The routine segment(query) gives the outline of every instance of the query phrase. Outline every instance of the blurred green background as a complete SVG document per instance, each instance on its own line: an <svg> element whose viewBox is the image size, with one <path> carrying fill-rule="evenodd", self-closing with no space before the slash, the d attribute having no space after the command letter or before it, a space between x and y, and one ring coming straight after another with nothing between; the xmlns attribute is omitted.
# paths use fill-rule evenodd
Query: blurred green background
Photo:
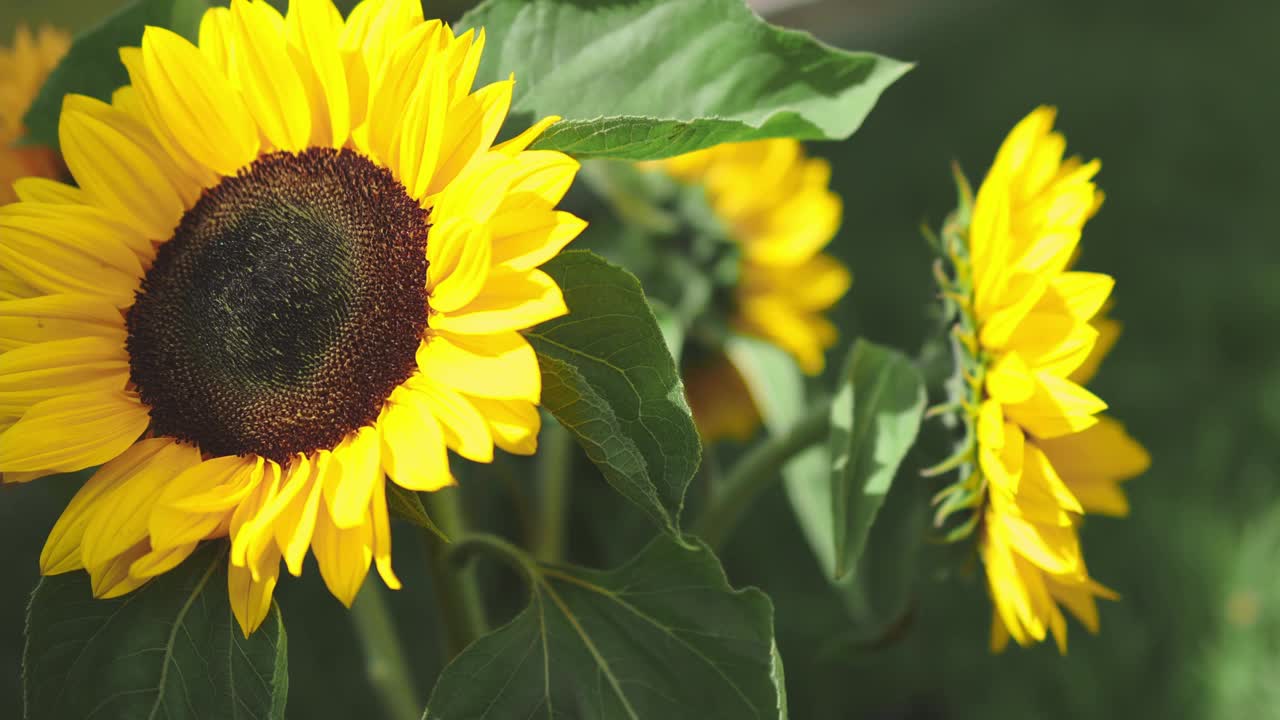
<svg viewBox="0 0 1280 720"><path fill-rule="evenodd" d="M831 42L919 62L918 68L888 92L863 129L849 143L815 148L835 162L835 185L846 201L845 229L832 248L855 269L855 288L838 313L847 338L859 334L915 353L930 326L930 256L917 228L923 220L936 225L954 202L948 164L955 158L976 182L1008 129L1038 103L1056 104L1070 151L1102 158L1107 204L1085 232L1082 268L1110 273L1118 279L1116 315L1127 329L1094 386L1155 457L1151 472L1129 485L1134 514L1125 520L1091 519L1084 533L1091 573L1124 596L1102 608L1102 633L1094 638L1073 624L1070 653L1062 658L1051 645L992 656L986 651L990 614L979 577L929 568L918 581L910 623L875 649L829 651L845 622L788 516L781 492L762 499L725 559L735 584L757 583L774 596L794 718L1280 718L1280 586L1272 569L1280 555L1280 342L1269 331L1280 323L1280 243L1276 242L1274 195L1280 188L1280 103L1273 76L1280 63L1280 3L1228 0L1209 7L1197 0L1028 0L880 2L837 0L782 11L777 21L816 28ZM291 652L290 718L365 717L372 702L348 619L322 589L312 567L303 580L281 583ZM42 540L75 484L64 478L0 492L0 718L20 715L19 664L23 613ZM0 38L10 38L19 19L80 27L109 11L113 0L0 0ZM438 665L428 623L406 628L406 642L422 674L423 699ZM430 595L418 586L393 598L402 617L422 616ZM398 567L419 564L418 547L407 538L397 547ZM592 493L583 493L577 512L590 514Z"/></svg>

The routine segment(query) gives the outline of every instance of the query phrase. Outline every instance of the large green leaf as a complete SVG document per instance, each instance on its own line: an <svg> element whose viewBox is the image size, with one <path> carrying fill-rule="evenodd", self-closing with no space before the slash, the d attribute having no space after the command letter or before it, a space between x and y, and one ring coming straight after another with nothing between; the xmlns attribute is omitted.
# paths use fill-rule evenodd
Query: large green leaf
<svg viewBox="0 0 1280 720"><path fill-rule="evenodd" d="M785 136L807 139L845 139L857 130L883 90L909 69L909 65L873 54L848 52L827 46L804 33L776 28L762 21L739 0L613 0L601 4L579 0L488 0L463 17L462 27L485 27L489 40L478 77L482 83L500 80L515 72L517 81L511 116L513 127L524 127L542 116L562 116L534 147L563 150L577 155L639 160L671 156L725 142Z"/></svg>
<svg viewBox="0 0 1280 720"><path fill-rule="evenodd" d="M714 554L704 546L689 549L661 536L624 567L604 572L562 566L528 565L532 586L530 605L509 624L474 643L448 666L439 679L424 717L428 720L477 720L481 718L574 718L578 720L704 720L785 719L782 671L774 649L772 604L758 589L732 590Z"/></svg>
<svg viewBox="0 0 1280 720"><path fill-rule="evenodd" d="M203 12L210 6L205 0L133 0L101 23L78 34L67 54L50 75L26 114L24 121L27 132L25 142L58 148L58 124L64 96L70 93L84 94L108 102L115 90L129 83L128 75L119 58L119 48L140 45L144 28L148 25L170 28L194 41Z"/></svg>
<svg viewBox="0 0 1280 720"><path fill-rule="evenodd" d="M110 601L92 598L87 575L79 572L42 579L33 596L27 619L27 645L23 661L27 720L130 720L145 719L186 720L283 718L288 686L286 636L280 616L274 606L263 625L246 640L234 618L227 598L226 545L214 542L195 554L182 565L132 593Z"/></svg>
<svg viewBox="0 0 1280 720"><path fill-rule="evenodd" d="M830 445L832 456L831 496L835 547L835 575L840 578L854 572L872 524L890 488L899 467L916 439L926 401L926 392L920 372L902 353L858 339L843 369L840 385L831 407L832 432Z"/></svg>
<svg viewBox="0 0 1280 720"><path fill-rule="evenodd" d="M563 290L570 315L540 325L526 334L539 356L543 379L542 404L573 434L612 487L646 512L659 526L678 536L678 521L686 489L701 460L701 448L678 371L638 281L633 275L589 252L571 250L543 266Z"/></svg>

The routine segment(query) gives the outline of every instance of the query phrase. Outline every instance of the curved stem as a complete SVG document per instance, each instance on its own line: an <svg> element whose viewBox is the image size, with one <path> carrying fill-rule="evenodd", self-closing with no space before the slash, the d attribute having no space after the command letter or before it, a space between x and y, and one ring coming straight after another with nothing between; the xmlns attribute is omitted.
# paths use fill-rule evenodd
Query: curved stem
<svg viewBox="0 0 1280 720"><path fill-rule="evenodd" d="M422 706L419 702L407 660L388 605L386 595L379 582L370 580L362 589L352 606L351 615L364 651L366 676L383 706L385 716L391 720L416 720L420 718Z"/></svg>
<svg viewBox="0 0 1280 720"><path fill-rule="evenodd" d="M810 411L783 434L772 436L749 450L732 468L724 478L721 490L695 524L692 532L714 548L718 548L727 538L755 497L780 477L782 467L791 459L808 448L825 440L830 432L830 400L825 400L815 404Z"/></svg>
<svg viewBox="0 0 1280 720"><path fill-rule="evenodd" d="M567 431L557 422L549 422L544 425L539 451L536 541L533 547L534 556L542 562L558 562L563 558L566 544L566 513L569 500L570 474L572 458L572 439Z"/></svg>
<svg viewBox="0 0 1280 720"><path fill-rule="evenodd" d="M444 647L447 658L451 659L486 632L487 628L483 603L473 569L458 566L449 561L450 546L431 533L423 533L427 545L428 561L444 631ZM438 491L421 495L426 512L448 538L459 538L467 532L458 489L446 488Z"/></svg>

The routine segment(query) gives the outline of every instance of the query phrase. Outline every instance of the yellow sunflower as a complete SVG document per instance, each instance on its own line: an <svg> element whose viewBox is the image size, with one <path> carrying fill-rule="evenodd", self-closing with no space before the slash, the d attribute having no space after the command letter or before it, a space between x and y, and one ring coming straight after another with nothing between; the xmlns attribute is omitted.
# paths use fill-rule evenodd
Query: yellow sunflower
<svg viewBox="0 0 1280 720"><path fill-rule="evenodd" d="M1041 107L1022 120L1006 138L976 196L946 243L954 273L945 290L960 310L956 334L965 381L961 399L975 442L956 457L967 462L961 480L941 494L940 519L959 509L971 509L994 608L992 647L1002 649L1010 637L1024 645L1043 640L1050 631L1065 652L1066 630L1061 603L1092 631L1097 629L1095 598L1115 595L1089 577L1081 552L1077 528L1086 512L1122 514L1128 509L1117 483L1144 471L1149 461L1144 450L1115 422L1097 416L1107 405L1083 387L1118 332L1118 326L1100 316L1115 282L1109 276L1070 270L1085 222L1097 211L1103 197L1092 181L1101 164L1063 158L1065 139L1053 130L1054 110Z"/></svg>
<svg viewBox="0 0 1280 720"><path fill-rule="evenodd" d="M13 202L17 197L13 190L13 183L21 177L58 177L63 169L57 153L47 148L37 147L20 148L14 145L26 134L22 119L47 77L70 47L70 37L62 31L49 27L42 27L34 34L25 26L18 26L12 48L0 47L0 204Z"/></svg>
<svg viewBox="0 0 1280 720"><path fill-rule="evenodd" d="M366 0L344 20L329 0L293 0L285 17L265 2L236 0L204 14L198 46L165 29L147 27L140 47L120 50L132 82L106 102L67 96L60 121L61 148L78 188L42 179L19 182L21 202L0 208L0 293L0 469L11 482L101 465L58 519L40 558L44 574L87 568L96 597L118 597L180 563L203 540L230 536L229 592L235 615L247 634L266 617L281 562L296 576L309 548L331 593L350 606L372 563L394 589L384 476L410 491L433 491L452 484L447 449L475 462L491 462L495 449L532 454L539 426L540 375L536 355L518 331L567 312L558 285L538 268L578 234L585 223L554 209L576 175L578 163L563 154L525 150L554 117L503 144L492 144L509 110L513 80L471 90L484 45L484 31L457 36L440 21L424 21L419 0Z"/></svg>
<svg viewBox="0 0 1280 720"><path fill-rule="evenodd" d="M831 169L825 160L808 157L801 143L792 139L775 139L721 145L654 164L680 182L701 185L714 213L741 248L741 264L733 298L732 326L736 331L763 339L790 353L807 374L818 374L825 366L824 352L836 342L837 330L822 314L847 293L852 275L839 261L822 252L839 230L843 203L829 188ZM711 353L685 370L690 403L702 434L708 438L749 436L759 424L758 413L734 367L723 354Z"/></svg>

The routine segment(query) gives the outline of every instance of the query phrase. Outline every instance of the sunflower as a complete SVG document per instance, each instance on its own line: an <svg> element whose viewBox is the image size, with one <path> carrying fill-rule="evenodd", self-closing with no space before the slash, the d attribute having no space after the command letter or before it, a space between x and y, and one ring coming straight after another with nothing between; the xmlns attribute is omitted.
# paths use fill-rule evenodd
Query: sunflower
<svg viewBox="0 0 1280 720"><path fill-rule="evenodd" d="M553 117L502 144L493 144L512 100L512 79L471 91L484 44L484 31L457 36L441 21L424 21L419 0L365 0L344 20L329 0L293 0L285 17L265 2L235 0L202 16L198 46L167 30L148 27L139 47L119 52L131 80L108 104L87 97L67 96L58 127L65 160L79 187L38 179L18 183L21 202L1 208L0 349L0 469L10 483L101 465L72 500L51 532L40 559L46 575L87 568L95 597L119 597L178 564L204 540L230 537L229 590L233 610L246 635L266 617L282 563L297 576L309 548L331 593L349 606L373 563L388 587L400 586L392 569L385 477L410 490L431 492L454 484L447 450L474 462L491 462L495 447L523 455L535 451L541 386L538 360L519 331L567 312L558 285L537 268L583 230L584 222L555 209L579 167L564 154L526 150Z"/></svg>
<svg viewBox="0 0 1280 720"><path fill-rule="evenodd" d="M653 164L680 182L702 186L712 211L741 251L737 282L732 294L731 327L738 332L763 339L789 353L807 374L818 374L825 366L824 352L837 340L837 330L822 314L844 296L852 282L850 272L835 258L822 253L840 228L842 200L829 189L831 170L826 160L808 157L801 143L792 139L773 139L735 144L724 144ZM704 437L748 437L759 424L758 413L736 369L723 353L713 351L697 357L685 368L686 384L696 420Z"/></svg>
<svg viewBox="0 0 1280 720"><path fill-rule="evenodd" d="M52 178L61 175L63 168L56 152L46 148L14 146L25 134L23 117L49 74L65 54L70 46L70 37L62 31L49 27L42 27L34 34L25 26L18 26L12 48L0 47L0 204L10 203L17 199L12 186L17 179L28 176Z"/></svg>
<svg viewBox="0 0 1280 720"><path fill-rule="evenodd" d="M1124 514L1128 507L1118 483L1144 471L1150 459L1116 421L1099 416L1106 403L1083 387L1118 334L1118 326L1102 315L1115 281L1108 276L1071 270L1084 224L1098 209L1103 198L1092 180L1101 164L1063 158L1065 138L1052 130L1056 112L1042 106L1011 130L974 199L962 188L963 208L943 236L952 272L942 274L945 293L955 304L959 317L954 337L962 375L957 399L971 442L938 469L962 466L961 479L939 495L939 523L958 510L971 510L970 518L951 537L961 537L974 527L994 607L992 645L1001 650L1010 638L1025 646L1053 634L1062 652L1067 645L1063 605L1091 631L1097 631L1096 597L1113 598L1115 594L1089 577L1082 555L1077 529L1086 513Z"/></svg>

